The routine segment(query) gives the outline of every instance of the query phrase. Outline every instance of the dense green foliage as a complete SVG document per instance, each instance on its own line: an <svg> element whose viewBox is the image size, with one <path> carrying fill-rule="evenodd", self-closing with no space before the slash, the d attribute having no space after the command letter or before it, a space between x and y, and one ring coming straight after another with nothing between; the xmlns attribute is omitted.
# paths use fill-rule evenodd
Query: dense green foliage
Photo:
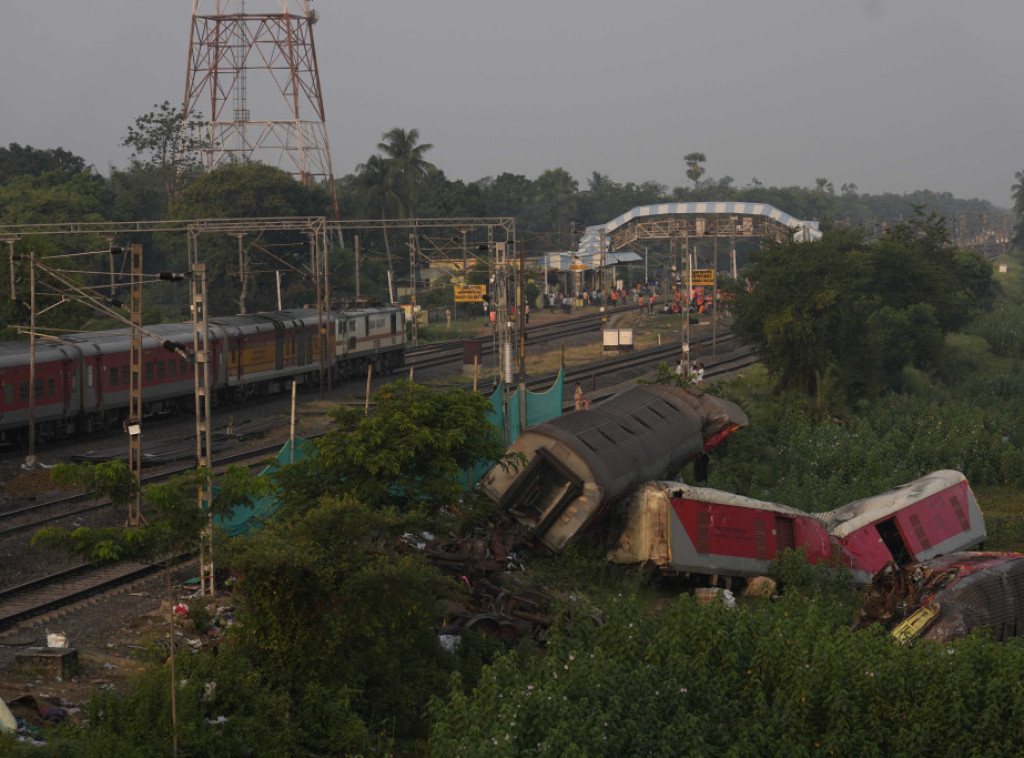
<svg viewBox="0 0 1024 758"><path fill-rule="evenodd" d="M928 371L937 364L946 334L964 328L971 318L990 307L995 291L991 266L979 254L949 248L943 221L934 215L889 230L881 239L869 243L861 233L845 230L826 233L820 242L766 244L742 273L752 286L734 295L735 329L744 341L754 346L766 367L782 386L816 396L823 407L833 411L850 401L900 389L905 367Z"/></svg>
<svg viewBox="0 0 1024 758"><path fill-rule="evenodd" d="M466 695L456 678L449 701L434 703L430 756L556 755L563 756L761 756L772 755L923 756L1004 755L1013 753L1024 718L1017 667L1024 664L1024 646L1017 640L1004 645L977 636L948 645L921 644L912 648L899 648L878 627L857 633L849 631L849 608L829 597L784 596L780 602L754 601L732 612L717 602L704 607L685 595L657 614L642 615L627 597L609 605L607 624L586 634L553 636L546 657L524 657L511 653L486 670L477 689Z"/></svg>
<svg viewBox="0 0 1024 758"><path fill-rule="evenodd" d="M476 463L503 459L504 449L498 430L485 420L490 404L485 396L453 389L438 393L426 386L404 380L383 386L373 397L375 412L364 416L362 411L341 407L334 412L335 428L314 443L318 454L283 469L277 476L281 488L284 517L309 510L325 493L336 497L350 496L371 507L392 507L428 515L462 500L466 474Z"/></svg>

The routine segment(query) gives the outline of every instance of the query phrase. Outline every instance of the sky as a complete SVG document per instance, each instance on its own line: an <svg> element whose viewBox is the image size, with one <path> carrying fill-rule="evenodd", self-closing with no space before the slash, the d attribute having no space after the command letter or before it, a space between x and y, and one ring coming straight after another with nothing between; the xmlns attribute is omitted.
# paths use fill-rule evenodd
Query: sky
<svg viewBox="0 0 1024 758"><path fill-rule="evenodd" d="M315 39L334 173L342 177L373 154L382 134L393 127L420 129L421 141L433 146L426 156L450 178L471 181L508 172L534 178L547 169L564 168L585 188L594 171L620 182L656 181L672 187L686 184L684 154L704 152L708 178L733 177L735 185L811 186L819 176L872 193L932 190L1010 207L1014 172L1024 170L1024 79L1019 41L1024 25L1024 0L638 0L630 3L605 0L457 0L318 1ZM184 97L192 0L5 0L0 23L0 144L18 143L42 149L62 147L82 156L101 173L127 165L129 152L119 144L136 118L166 99L179 106ZM253 120L277 107L277 92L262 94L250 74L249 107ZM245 0L248 13L281 12L277 0Z"/></svg>

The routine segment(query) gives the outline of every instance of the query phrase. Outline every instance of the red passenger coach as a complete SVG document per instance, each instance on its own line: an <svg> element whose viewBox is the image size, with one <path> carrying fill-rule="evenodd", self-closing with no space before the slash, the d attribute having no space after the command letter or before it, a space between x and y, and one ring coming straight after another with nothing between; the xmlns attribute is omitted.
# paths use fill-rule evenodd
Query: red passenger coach
<svg viewBox="0 0 1024 758"><path fill-rule="evenodd" d="M742 578L766 575L770 561L785 548L803 547L811 564L829 558L830 550L828 534L821 520L800 510L713 489L696 487L672 481L655 481L644 484L635 491L628 506L626 527L619 539L619 547L607 554L611 562L653 564L665 575L694 574Z"/></svg>
<svg viewBox="0 0 1024 758"><path fill-rule="evenodd" d="M869 584L873 575L891 561L900 566L929 559L943 554L972 549L980 545L986 537L984 519L974 495L962 473L943 469L882 494L850 503L820 516L828 528L833 544L833 555L847 563L853 572L855 581L860 584Z"/></svg>
<svg viewBox="0 0 1024 758"><path fill-rule="evenodd" d="M80 359L76 351L58 342L41 340L36 343L34 410L37 429L42 439L60 436L74 430L73 418L80 410L78 378ZM27 343L0 343L0 430L27 427L30 415L30 369Z"/></svg>

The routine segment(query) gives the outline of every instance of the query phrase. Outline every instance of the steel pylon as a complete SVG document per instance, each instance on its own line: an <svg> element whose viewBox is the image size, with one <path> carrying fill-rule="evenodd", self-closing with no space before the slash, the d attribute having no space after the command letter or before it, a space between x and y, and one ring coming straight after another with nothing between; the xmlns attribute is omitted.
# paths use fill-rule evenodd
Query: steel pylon
<svg viewBox="0 0 1024 758"><path fill-rule="evenodd" d="M249 5L275 6L275 12L248 12L246 0L194 0L183 110L183 130L178 152L197 152L204 170L211 170L225 163L258 161L279 167L306 184L324 180L335 195L323 97L318 70L313 28L319 17L310 0L249 0ZM203 124L201 144L190 144L187 124L198 121Z"/></svg>

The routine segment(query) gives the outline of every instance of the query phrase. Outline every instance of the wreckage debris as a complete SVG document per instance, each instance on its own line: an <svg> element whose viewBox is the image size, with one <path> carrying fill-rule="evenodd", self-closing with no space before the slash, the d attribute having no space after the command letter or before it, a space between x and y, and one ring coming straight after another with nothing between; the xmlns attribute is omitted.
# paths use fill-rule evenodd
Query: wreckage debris
<svg viewBox="0 0 1024 758"><path fill-rule="evenodd" d="M958 552L899 567L892 562L876 574L867 590L867 599L853 630L862 629L874 624L882 624L903 644L921 639L942 642L966 636L974 629L983 628L990 630L995 639L1001 641L1024 634L1024 555L1013 553Z"/></svg>

